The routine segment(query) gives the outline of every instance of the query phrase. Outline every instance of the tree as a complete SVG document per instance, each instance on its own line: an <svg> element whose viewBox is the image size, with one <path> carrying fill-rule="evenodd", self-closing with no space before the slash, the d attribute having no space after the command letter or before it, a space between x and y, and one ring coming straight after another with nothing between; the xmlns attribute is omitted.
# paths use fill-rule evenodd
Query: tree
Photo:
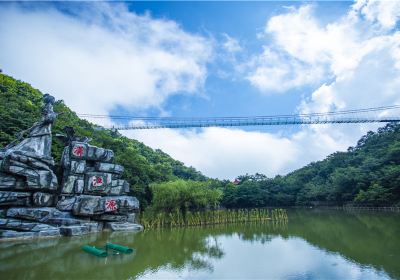
<svg viewBox="0 0 400 280"><path fill-rule="evenodd" d="M392 197L391 190L387 189L380 185L376 183L373 184L373 185L369 187L367 191L360 190L360 191L355 198L355 201L358 202L364 203L376 206L385 205L386 205L391 201Z"/></svg>

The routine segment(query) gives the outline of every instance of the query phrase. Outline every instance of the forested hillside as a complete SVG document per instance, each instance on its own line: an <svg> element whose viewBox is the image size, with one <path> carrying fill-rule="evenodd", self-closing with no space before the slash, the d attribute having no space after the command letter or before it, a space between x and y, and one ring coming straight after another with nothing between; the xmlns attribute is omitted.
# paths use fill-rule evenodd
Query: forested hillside
<svg viewBox="0 0 400 280"><path fill-rule="evenodd" d="M171 209L201 209L215 207L219 204L227 208L306 205L333 205L354 204L379 206L388 205L400 205L400 124L389 124L375 132L369 132L359 140L355 147L350 147L347 152L337 152L318 162L314 162L285 176L267 177L261 174L239 176L239 184L235 185L229 181L210 180L191 167L187 167L159 150L154 150L137 141L123 136L117 132L106 130L81 119L60 100L55 103L55 111L61 113L55 123L53 130L53 134L62 133L63 126L74 126L77 135L93 138L91 144L115 150L116 162L125 166L125 178L130 182L133 193L140 199L143 209L152 202L152 208L167 211ZM40 116L42 93L26 83L18 81L4 74L0 74L0 148L14 140L16 133L31 126ZM63 144L55 137L53 143L53 155L56 161L60 160ZM204 181L200 185L193 181ZM152 201L153 194L156 199Z"/></svg>
<svg viewBox="0 0 400 280"><path fill-rule="evenodd" d="M312 163L285 176L278 176L272 179L267 178L262 174L239 176L241 183L237 186L225 185L224 204L229 207L246 207L280 205L336 205L351 204L380 206L387 205L400 205L400 124L391 123L375 132L369 132L359 140L355 147L350 147L347 152L337 152L328 156L325 160Z"/></svg>
<svg viewBox="0 0 400 280"><path fill-rule="evenodd" d="M66 106L62 100L58 100L53 108L57 113L61 113L55 123L53 130L54 135L58 133L63 134L62 130L64 126L74 126L77 136L86 136L92 138L91 144L114 150L117 162L125 167L125 178L130 182L133 192L140 199L143 207L150 201L151 197L148 186L152 183L169 181L179 179L187 179L199 181L203 181L207 178L191 167L184 166L183 163L173 159L168 155L159 150L154 150L137 141L123 136L117 132L103 129L79 118L75 113ZM0 149L15 139L16 133L28 128L41 117L41 111L42 93L25 82L18 81L9 76L0 73ZM53 137L53 156L57 162L59 162L64 144L55 137Z"/></svg>

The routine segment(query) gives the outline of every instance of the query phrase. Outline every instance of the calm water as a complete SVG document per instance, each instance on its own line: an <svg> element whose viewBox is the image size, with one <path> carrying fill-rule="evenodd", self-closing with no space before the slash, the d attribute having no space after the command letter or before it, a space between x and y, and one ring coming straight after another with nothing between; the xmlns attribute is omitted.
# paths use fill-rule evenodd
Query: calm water
<svg viewBox="0 0 400 280"><path fill-rule="evenodd" d="M76 238L66 238L29 241L14 243L0 243L0 271L1 279L189 279L373 279L400 279L400 215L393 213L379 213L365 212L351 213L339 211L317 210L289 211L289 223L285 225L268 224L262 225L233 225L209 227L150 231L138 233L107 233ZM117 255L106 258L95 257L81 251L80 246L87 244L102 246L108 241L129 246L137 250L131 255Z"/></svg>

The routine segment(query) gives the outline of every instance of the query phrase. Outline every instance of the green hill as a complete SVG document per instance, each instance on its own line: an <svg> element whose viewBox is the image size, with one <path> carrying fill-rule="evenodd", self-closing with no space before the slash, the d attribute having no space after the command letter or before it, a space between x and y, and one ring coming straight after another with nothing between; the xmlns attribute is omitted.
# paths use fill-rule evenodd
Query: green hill
<svg viewBox="0 0 400 280"><path fill-rule="evenodd" d="M151 199L148 185L155 182L164 182L180 178L201 181L208 179L198 171L191 167L187 167L182 163L173 159L168 155L160 150L153 150L142 143L123 136L117 132L106 130L87 121L81 119L60 100L55 103L54 110L59 113L62 113L57 119L53 128L53 134L62 133L63 126L73 126L76 131L76 135L85 136L92 138L91 144L114 150L116 161L125 167L125 177L129 182L134 193L140 200L144 207ZM38 90L33 88L27 83L16 80L9 76L0 73L0 147L3 147L15 139L16 133L28 128L41 117L41 109L42 93ZM55 137L53 137L53 143L52 152L56 162L59 162L63 148L63 144Z"/></svg>
<svg viewBox="0 0 400 280"><path fill-rule="evenodd" d="M240 176L241 183L236 187L225 187L224 204L229 207L245 207L279 205L285 206L290 205L338 205L349 204L379 206L400 205L400 124L391 123L375 132L370 131L360 139L355 147L350 147L347 152L337 152L330 155L324 160L312 163L285 176L277 176L271 179L261 174Z"/></svg>
<svg viewBox="0 0 400 280"><path fill-rule="evenodd" d="M366 205L400 205L400 124L393 123L381 128L376 132L369 132L359 140L355 147L350 147L347 152L337 152L318 162L314 162L287 175L268 178L261 174L239 176L240 184L234 185L228 181L208 180L208 185L214 189L221 189L224 193L221 203L226 207L254 207L304 205L342 205L347 203ZM63 126L74 126L77 135L93 138L92 144L114 150L117 162L125 167L125 178L130 182L133 192L141 201L143 208L151 202L152 196L149 186L151 184L181 179L199 181L207 181L206 177L191 167L187 167L159 150L154 150L137 141L123 136L117 132L107 130L81 119L60 100L54 106L56 112L62 113L56 121L53 130L53 134L62 133ZM31 126L40 116L42 93L29 85L0 73L0 148L15 139L15 134ZM64 145L54 137L53 146L53 156L58 163Z"/></svg>

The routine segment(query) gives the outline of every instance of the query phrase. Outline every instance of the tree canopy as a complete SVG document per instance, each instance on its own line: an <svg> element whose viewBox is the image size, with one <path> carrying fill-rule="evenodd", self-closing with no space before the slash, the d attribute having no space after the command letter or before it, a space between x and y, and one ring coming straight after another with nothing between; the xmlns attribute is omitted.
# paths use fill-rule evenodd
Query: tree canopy
<svg viewBox="0 0 400 280"><path fill-rule="evenodd" d="M116 162L125 167L124 176L130 184L134 195L138 197L143 208L151 204L153 209L163 211L204 209L221 205L228 208L305 205L336 205L351 204L380 206L385 205L400 205L400 124L391 123L375 132L370 131L358 141L355 147L350 147L347 152L335 152L322 161L314 162L287 175L268 178L261 174L239 176L233 185L231 181L211 180L192 167L187 167L160 150L154 150L137 141L123 136L117 132L105 129L80 118L60 100L53 106L56 112L61 113L55 123L53 133L61 133L64 126L74 126L77 135L92 138L91 144L114 150ZM6 145L15 139L17 133L29 127L40 118L41 112L42 93L28 84L14 79L9 76L0 73L0 147ZM64 144L54 138L52 149L53 157L59 162Z"/></svg>
<svg viewBox="0 0 400 280"><path fill-rule="evenodd" d="M53 135L61 132L62 135L64 126L73 126L77 135L92 138L91 144L113 150L115 154L115 161L125 167L124 177L130 183L134 195L138 197L141 203L144 207L151 201L151 194L148 186L152 183L181 179L203 181L207 179L206 177L192 167L187 167L181 162L175 160L165 153L160 150L154 150L140 142L126 137L117 132L104 129L85 120L81 119L71 110L66 106L62 100L58 100L54 106L54 110L61 115L56 119L53 129ZM5 146L15 139L15 135L20 131L28 128L41 117L41 106L43 94L38 90L33 88L27 83L16 80L9 76L0 73L0 147ZM64 144L53 136L52 154L56 162L59 162L64 146Z"/></svg>
<svg viewBox="0 0 400 280"><path fill-rule="evenodd" d="M311 163L285 176L277 176L273 178L268 178L262 174L239 176L239 186L225 185L223 203L228 207L290 206L295 205L342 205L346 204L380 206L395 205L400 205L400 124L390 123L374 132L370 131L360 139L355 147L350 147L347 152L337 152L320 161Z"/></svg>

